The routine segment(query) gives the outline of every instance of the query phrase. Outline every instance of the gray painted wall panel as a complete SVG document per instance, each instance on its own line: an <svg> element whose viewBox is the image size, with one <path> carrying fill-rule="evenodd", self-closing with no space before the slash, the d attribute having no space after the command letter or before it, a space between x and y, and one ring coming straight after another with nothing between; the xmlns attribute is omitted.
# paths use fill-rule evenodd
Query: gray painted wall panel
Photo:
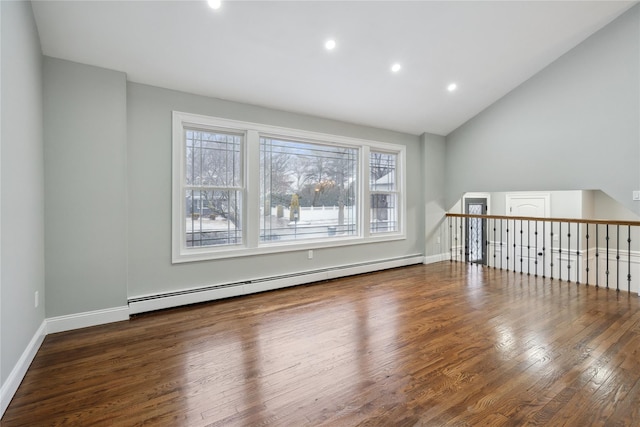
<svg viewBox="0 0 640 427"><path fill-rule="evenodd" d="M426 133L421 136L423 147L423 158L422 162L423 178L423 188L425 203L425 256L438 255L449 250L448 246L446 246L446 233L443 232L442 224L444 220L444 215L446 211L444 195L445 183L445 137Z"/></svg>
<svg viewBox="0 0 640 427"><path fill-rule="evenodd" d="M3 384L45 318L44 303L44 192L42 124L42 61L39 41L29 2L0 2L1 25L2 29L1 54L2 69L1 96L1 223L0 334L0 379ZM34 294L37 290L40 295L40 305L35 309Z"/></svg>
<svg viewBox="0 0 640 427"><path fill-rule="evenodd" d="M127 229L126 206L126 75L122 73L52 58L44 57L44 93L46 242L46 314L47 318L126 305L126 235Z"/></svg>
<svg viewBox="0 0 640 427"><path fill-rule="evenodd" d="M635 6L611 24L595 34L493 105L447 136L446 162L447 188L446 193L447 207L451 207L465 192L543 190L602 190L636 213L640 213L640 203L631 201L632 190L640 189L640 6Z"/></svg>

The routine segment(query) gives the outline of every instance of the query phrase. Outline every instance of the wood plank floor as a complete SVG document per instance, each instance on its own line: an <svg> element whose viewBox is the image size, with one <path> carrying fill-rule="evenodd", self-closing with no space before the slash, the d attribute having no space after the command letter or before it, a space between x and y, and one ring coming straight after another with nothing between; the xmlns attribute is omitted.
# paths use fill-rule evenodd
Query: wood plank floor
<svg viewBox="0 0 640 427"><path fill-rule="evenodd" d="M137 316L128 321L47 336L2 421L2 427L58 425L101 426L460 426L592 426L640 426L640 306L637 295L455 263L441 263L409 267Z"/></svg>

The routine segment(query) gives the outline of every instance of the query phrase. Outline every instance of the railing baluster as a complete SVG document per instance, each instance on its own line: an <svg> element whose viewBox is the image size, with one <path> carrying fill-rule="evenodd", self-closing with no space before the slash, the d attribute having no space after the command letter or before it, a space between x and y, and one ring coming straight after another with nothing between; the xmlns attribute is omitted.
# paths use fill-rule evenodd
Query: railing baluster
<svg viewBox="0 0 640 427"><path fill-rule="evenodd" d="M559 239L558 254L558 262L559 260L558 269L559 281L562 281L562 222L558 222L559 227L558 234Z"/></svg>
<svg viewBox="0 0 640 427"><path fill-rule="evenodd" d="M452 221L452 217L449 217L449 235L450 255L450 262L453 262L453 240ZM457 222L457 218L456 216L456 220Z"/></svg>
<svg viewBox="0 0 640 427"><path fill-rule="evenodd" d="M513 262L514 260L513 268L514 274L516 271L516 249L517 245L516 244L517 240L516 229L516 221L514 218L513 223L513 229L514 233L513 238Z"/></svg>
<svg viewBox="0 0 640 427"><path fill-rule="evenodd" d="M586 280L585 282L588 286L589 282L589 232L589 225L587 222L586 227L586 276Z"/></svg>
<svg viewBox="0 0 640 427"><path fill-rule="evenodd" d="M500 269L503 269L503 221L504 220L500 219Z"/></svg>
<svg viewBox="0 0 640 427"><path fill-rule="evenodd" d="M523 237L523 220L520 220L520 274L523 274L523 250L524 246Z"/></svg>
<svg viewBox="0 0 640 427"><path fill-rule="evenodd" d="M464 247L465 262L470 262L469 249L469 244L470 240L472 237L472 233L470 233L470 228L473 226L470 226L471 219L470 218L466 218L465 220L465 224Z"/></svg>
<svg viewBox="0 0 640 427"><path fill-rule="evenodd" d="M569 221L567 224L568 230L567 235L568 239L568 245L567 252L568 256L567 265L567 280L570 284L571 280L571 274L570 276L571 268L571 258L570 260L571 254L571 246L570 242L571 232L571 224Z"/></svg>
<svg viewBox="0 0 640 427"><path fill-rule="evenodd" d="M527 275L530 275L531 258L530 247L530 220L527 220L527 232L528 230L527 237Z"/></svg>
<svg viewBox="0 0 640 427"><path fill-rule="evenodd" d="M600 287L599 286L599 235L598 224L595 225L596 246L595 252L596 278L596 288Z"/></svg>
<svg viewBox="0 0 640 427"><path fill-rule="evenodd" d="M535 226L534 237L535 244L534 263L535 275L537 278L538 274L538 239L537 241L538 235L538 221L535 221Z"/></svg>
<svg viewBox="0 0 640 427"><path fill-rule="evenodd" d="M459 239L461 239L464 237L463 232L463 222L464 222L461 217L461 219L459 227ZM462 254L463 249L462 245L459 241L458 246L459 250L457 251L459 254L459 260L463 260L463 252ZM466 260L464 261L465 263L466 261Z"/></svg>
<svg viewBox="0 0 640 427"><path fill-rule="evenodd" d="M506 225L506 246L505 250L506 258L506 270L509 270L509 221L507 218Z"/></svg>
<svg viewBox="0 0 640 427"><path fill-rule="evenodd" d="M580 285L580 275L579 277L580 269L580 230L580 224L576 223L576 266L575 270L576 278L576 283Z"/></svg>
<svg viewBox="0 0 640 427"><path fill-rule="evenodd" d="M457 216L453 225L452 236L452 257L456 262L458 261L457 254L457 232L458 222L459 218Z"/></svg>
<svg viewBox="0 0 640 427"><path fill-rule="evenodd" d="M628 272L627 276L628 286L628 292L630 292L631 284L631 266L630 268L631 262L631 227L629 224L628 229L628 240L627 238L628 246L628 256L627 260Z"/></svg>
<svg viewBox="0 0 640 427"><path fill-rule="evenodd" d="M487 241L486 239L487 245L487 266L489 263L489 249L490 251L489 244L490 240L489 237L489 233L487 233ZM494 218L493 223L493 240L495 243L496 239L496 221ZM497 252L493 251L493 264L495 268L496 263L495 262L496 253ZM487 220L487 226L489 226L489 220Z"/></svg>
<svg viewBox="0 0 640 427"><path fill-rule="evenodd" d="M553 279L553 269L554 265L553 252L553 235L554 237L553 228L553 221L551 221L550 224L550 236L551 244L550 273L550 279L554 280Z"/></svg>
<svg viewBox="0 0 640 427"><path fill-rule="evenodd" d="M546 274L546 251L545 253L546 247L545 249L546 243L546 231L545 233L546 225L546 221L542 223L543 225L543 229L542 233L543 237L542 248L543 268L543 272L542 277L545 278Z"/></svg>
<svg viewBox="0 0 640 427"><path fill-rule="evenodd" d="M491 245L493 248L493 267L495 270L496 266L496 252L495 248L496 236L496 220L494 217L493 222L493 244Z"/></svg>
<svg viewBox="0 0 640 427"><path fill-rule="evenodd" d="M608 290L609 286L609 224L607 224L606 227L606 239L605 237L606 243L606 268L605 272L606 278L606 287Z"/></svg>
<svg viewBox="0 0 640 427"><path fill-rule="evenodd" d="M616 228L616 290L619 291L619 269L620 271L619 264L620 257L619 253L620 247L619 225L617 225Z"/></svg>

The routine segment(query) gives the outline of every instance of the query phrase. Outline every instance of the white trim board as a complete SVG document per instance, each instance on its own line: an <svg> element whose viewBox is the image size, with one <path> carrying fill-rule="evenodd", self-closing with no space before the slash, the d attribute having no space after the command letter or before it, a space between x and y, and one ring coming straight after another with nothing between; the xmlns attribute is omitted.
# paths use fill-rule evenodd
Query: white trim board
<svg viewBox="0 0 640 427"><path fill-rule="evenodd" d="M54 317L46 319L47 325L47 332L48 334L61 332L110 323L127 320L129 319L129 306L117 307L61 316Z"/></svg>
<svg viewBox="0 0 640 427"><path fill-rule="evenodd" d="M435 263L443 261L449 261L451 258L449 251L445 253L442 253L434 255L429 256L425 256L424 259L423 264L428 264Z"/></svg>
<svg viewBox="0 0 640 427"><path fill-rule="evenodd" d="M129 306L124 306L81 313L44 319L11 372L0 390L0 417L2 417L19 387L36 355L45 338L48 334L66 331L115 322L129 319Z"/></svg>
<svg viewBox="0 0 640 427"><path fill-rule="evenodd" d="M45 319L40 326L23 352L21 356L9 375L7 379L2 386L0 390L0 417L3 417L5 411L19 387L43 341L47 332L47 320Z"/></svg>

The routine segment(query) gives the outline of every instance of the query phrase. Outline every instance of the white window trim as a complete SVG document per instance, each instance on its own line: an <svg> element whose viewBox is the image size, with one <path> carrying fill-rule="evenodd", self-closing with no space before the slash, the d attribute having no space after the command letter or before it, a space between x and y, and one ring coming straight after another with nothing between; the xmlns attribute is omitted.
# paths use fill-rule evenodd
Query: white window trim
<svg viewBox="0 0 640 427"><path fill-rule="evenodd" d="M172 120L172 263L178 263L304 250L355 245L406 239L406 205L405 198L406 186L406 147L402 145L280 127L213 117L202 115L173 111ZM260 136L277 137L321 143L327 145L350 146L358 149L360 157L358 198L359 202L358 224L359 230L357 236L301 241L288 241L276 243L260 244L259 239L259 188ZM242 232L243 244L217 247L187 248L184 237L186 217L182 195L185 184L184 127L191 127L244 134L243 157L243 217ZM394 232L371 234L370 228L369 158L370 150L398 153L398 206L399 230Z"/></svg>

